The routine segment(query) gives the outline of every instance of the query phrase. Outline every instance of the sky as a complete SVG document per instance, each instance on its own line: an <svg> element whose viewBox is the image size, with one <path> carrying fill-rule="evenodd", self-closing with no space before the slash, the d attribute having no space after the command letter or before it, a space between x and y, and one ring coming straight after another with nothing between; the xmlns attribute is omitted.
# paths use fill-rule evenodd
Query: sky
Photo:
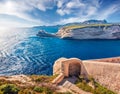
<svg viewBox="0 0 120 94"><path fill-rule="evenodd" d="M42 25L53 25L70 23L75 22L82 22L86 20L95 19L102 20L106 19L109 22L120 22L120 0L0 0L0 27L26 27Z"/></svg>

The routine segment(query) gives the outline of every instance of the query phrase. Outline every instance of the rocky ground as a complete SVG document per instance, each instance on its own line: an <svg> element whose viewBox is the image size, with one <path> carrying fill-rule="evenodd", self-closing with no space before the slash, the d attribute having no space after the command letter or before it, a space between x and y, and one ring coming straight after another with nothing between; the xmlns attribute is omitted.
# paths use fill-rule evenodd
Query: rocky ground
<svg viewBox="0 0 120 94"><path fill-rule="evenodd" d="M0 94L108 94L105 92L108 92L110 94L117 94L112 92L113 91L108 90L103 87L99 85L98 86L100 90L97 90L97 87L95 91L95 86L91 84L89 86L89 83L84 79L74 77L66 78L59 84L58 85L52 84L52 80L56 78L57 76L58 75L53 76L33 75L15 75L13 76L0 76ZM103 90L105 91L102 91Z"/></svg>

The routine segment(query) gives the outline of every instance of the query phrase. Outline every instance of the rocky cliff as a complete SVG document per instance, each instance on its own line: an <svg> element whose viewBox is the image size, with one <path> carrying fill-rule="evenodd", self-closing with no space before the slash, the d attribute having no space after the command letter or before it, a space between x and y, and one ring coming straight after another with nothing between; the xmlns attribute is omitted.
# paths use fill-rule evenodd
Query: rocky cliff
<svg viewBox="0 0 120 94"><path fill-rule="evenodd" d="M64 39L64 38L67 39L120 39L120 24L90 24L86 25L79 25L67 26L60 29L56 34L56 36L57 36Z"/></svg>
<svg viewBox="0 0 120 94"><path fill-rule="evenodd" d="M37 35L37 36L44 37L56 37L54 34L46 32L47 31L40 30Z"/></svg>

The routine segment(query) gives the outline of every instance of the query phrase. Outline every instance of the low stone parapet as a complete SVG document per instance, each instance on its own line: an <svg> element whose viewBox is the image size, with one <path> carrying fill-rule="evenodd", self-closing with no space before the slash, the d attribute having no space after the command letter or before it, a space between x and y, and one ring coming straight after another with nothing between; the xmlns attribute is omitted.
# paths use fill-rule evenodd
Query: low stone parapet
<svg viewBox="0 0 120 94"><path fill-rule="evenodd" d="M60 74L51 82L54 84L59 84L64 78L64 74L60 73L62 74Z"/></svg>

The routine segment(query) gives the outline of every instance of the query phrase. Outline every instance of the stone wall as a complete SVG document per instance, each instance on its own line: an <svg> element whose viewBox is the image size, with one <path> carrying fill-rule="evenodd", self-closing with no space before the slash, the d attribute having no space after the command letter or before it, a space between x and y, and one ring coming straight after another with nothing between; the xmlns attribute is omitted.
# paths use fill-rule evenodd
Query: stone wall
<svg viewBox="0 0 120 94"><path fill-rule="evenodd" d="M113 63L103 62L88 60L84 61L83 62L83 63L87 70L88 74L94 78L96 78L94 79L102 85L112 90L118 92L116 93L120 94L120 64L118 63Z"/></svg>
<svg viewBox="0 0 120 94"><path fill-rule="evenodd" d="M63 73L63 69L62 66L63 68L62 62L68 59L64 58L61 58L57 60L56 60L53 66L53 75Z"/></svg>
<svg viewBox="0 0 120 94"><path fill-rule="evenodd" d="M94 60L85 60L81 61L80 59L74 58L67 59L65 58L61 58L56 61L53 67L53 74L59 74L59 76L52 82L58 84L60 82L65 78L63 77L75 76L76 74L80 75L79 74L84 76L84 77L88 78L88 76L91 76L92 77L98 82L102 85L110 89L111 90L115 91L118 93L116 94L120 94L120 64L119 60L120 62L120 57L117 57L113 58L98 59Z"/></svg>
<svg viewBox="0 0 120 94"><path fill-rule="evenodd" d="M120 63L120 57L112 57L114 58L109 58L99 59L93 60L96 61L102 62L115 63Z"/></svg>

